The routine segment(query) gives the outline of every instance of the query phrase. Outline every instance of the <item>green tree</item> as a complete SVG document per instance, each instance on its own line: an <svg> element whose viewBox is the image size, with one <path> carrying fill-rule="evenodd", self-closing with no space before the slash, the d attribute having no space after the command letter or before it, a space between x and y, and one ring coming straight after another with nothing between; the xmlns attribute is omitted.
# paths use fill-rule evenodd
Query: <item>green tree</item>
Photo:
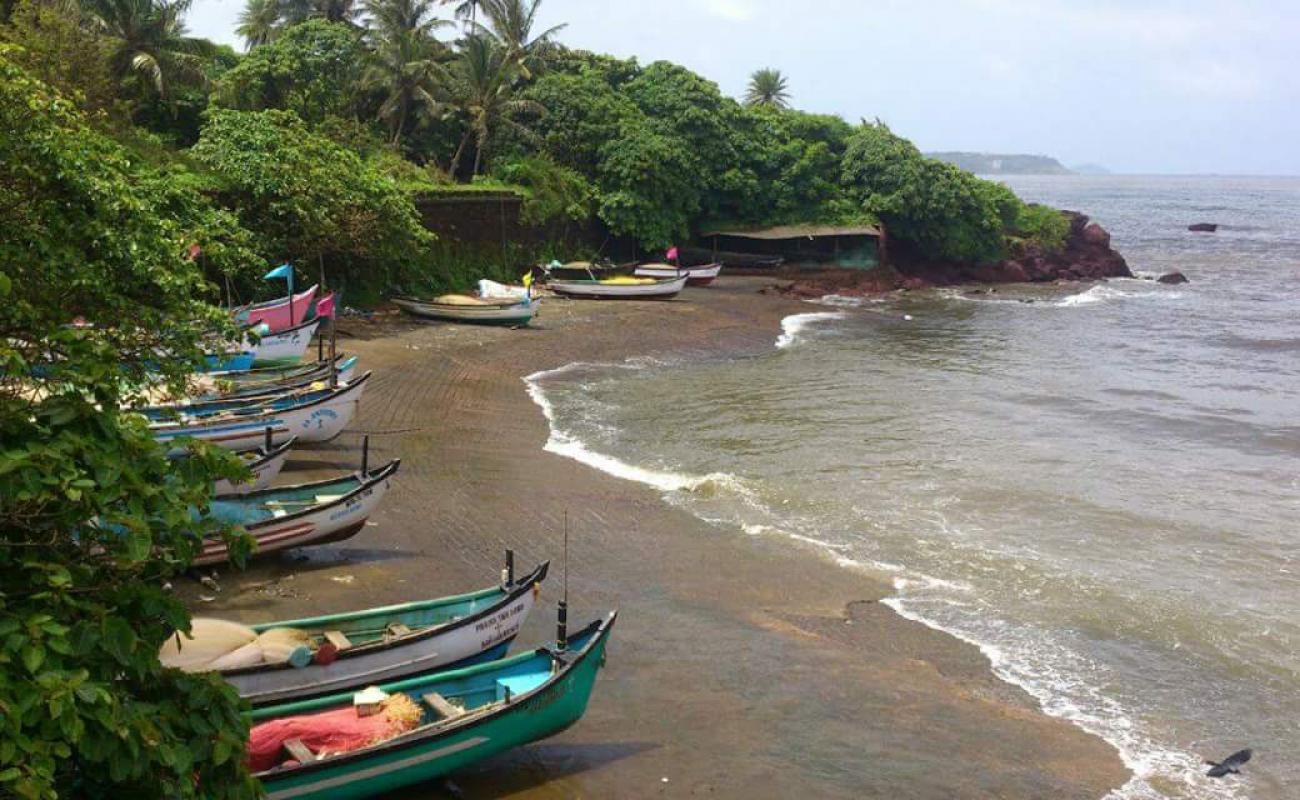
<svg viewBox="0 0 1300 800"><path fill-rule="evenodd" d="M789 96L787 79L778 69L764 68L754 72L751 76L745 99L746 104L753 106L765 106L780 109L785 109L789 107Z"/></svg>
<svg viewBox="0 0 1300 800"><path fill-rule="evenodd" d="M323 19L330 22L354 24L360 10L360 3L355 0L280 0L280 15L288 25L295 25L310 19Z"/></svg>
<svg viewBox="0 0 1300 800"><path fill-rule="evenodd" d="M546 110L535 101L515 95L514 77L516 70L506 51L494 39L480 35L471 35L465 38L460 54L451 66L451 73L448 86L452 103L459 111L466 125L466 130L453 157L449 171L455 177L468 143L473 140L475 147L472 175L479 175L492 134L501 126L531 139L535 134L514 118L525 113L542 115Z"/></svg>
<svg viewBox="0 0 1300 800"><path fill-rule="evenodd" d="M549 48L553 46L554 38L566 25L558 25L534 35L533 28L542 0L481 0L480 5L487 20L487 25L475 23L470 26L479 35L493 38L504 53L505 62L513 62L522 80L531 80L534 72Z"/></svg>
<svg viewBox="0 0 1300 800"><path fill-rule="evenodd" d="M357 102L356 87L364 68L365 52L357 32L350 27L320 19L313 19L287 29L269 44L256 48L217 81L214 98L219 104L245 110L290 109L307 122L318 123L331 116L348 116L354 113Z"/></svg>
<svg viewBox="0 0 1300 800"><path fill-rule="evenodd" d="M1006 253L1005 229L1018 215L1020 202L1007 188L980 179L952 165L925 158L912 143L892 133L887 126L879 123L861 125L850 138L843 161L843 179L852 194L862 202L864 208L885 222L893 238L910 244L922 258L971 263L985 263L1001 259Z"/></svg>
<svg viewBox="0 0 1300 800"><path fill-rule="evenodd" d="M378 110L378 117L388 122L394 146L400 144L413 115L419 121L428 121L443 111L437 96L447 79L446 72L438 61L442 46L432 38L433 31L448 23L433 16L434 0L369 0L371 56L363 78L365 87L378 93L383 99Z"/></svg>
<svg viewBox="0 0 1300 800"><path fill-rule="evenodd" d="M237 693L217 676L187 674L160 666L157 648L175 630L188 630L190 615L162 583L188 566L204 535L223 533L210 520L193 515L208 502L214 477L238 475L236 460L195 444L188 459L169 460L141 418L124 410L136 392L160 379L178 390L201 355L202 334L220 325L224 315L201 301L207 288L195 266L182 258L188 237L139 184L132 162L120 148L85 125L71 104L15 66L0 49L0 225L0 522L0 796L21 798L92 797L253 798L260 793L243 762L247 725ZM234 543L247 553L247 537Z"/></svg>
<svg viewBox="0 0 1300 800"><path fill-rule="evenodd" d="M256 234L263 249L275 259L322 262L336 280L353 286L383 289L420 266L433 238L422 226L410 198L391 181L370 167L354 152L310 130L295 113L278 110L255 112L218 109L209 112L208 122L190 155L218 181L213 190L224 207L236 210L242 225Z"/></svg>
<svg viewBox="0 0 1300 800"><path fill-rule="evenodd" d="M267 44L274 40L279 33L281 20L281 9L279 0L247 0L247 4L239 16L236 33L244 39L247 49L251 50L259 46Z"/></svg>
<svg viewBox="0 0 1300 800"><path fill-rule="evenodd" d="M99 119L108 116L115 122L127 116L119 101L118 83L111 69L109 43L99 34L82 23L79 15L68 13L68 9L40 0L21 0L13 9L7 25L0 26L0 41L18 45L8 53L10 58L38 80L53 87L66 97L76 100L81 109Z"/></svg>
<svg viewBox="0 0 1300 800"><path fill-rule="evenodd" d="M207 40L188 36L183 19L193 0L80 0L81 9L86 20L108 39L110 46L110 65L118 79L137 87L144 97L151 91L164 100L170 99L175 82L203 83L205 61L217 55L217 47Z"/></svg>

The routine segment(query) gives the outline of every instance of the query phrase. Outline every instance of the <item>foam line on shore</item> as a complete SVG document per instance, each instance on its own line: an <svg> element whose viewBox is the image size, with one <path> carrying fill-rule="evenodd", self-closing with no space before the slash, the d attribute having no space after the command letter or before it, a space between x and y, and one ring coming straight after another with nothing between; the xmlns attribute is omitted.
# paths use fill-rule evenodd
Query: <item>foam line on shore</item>
<svg viewBox="0 0 1300 800"><path fill-rule="evenodd" d="M801 332L813 324L822 321L847 318L844 312L808 312L785 317L781 322L782 332L775 342L775 347L779 349L785 349L796 343Z"/></svg>
<svg viewBox="0 0 1300 800"><path fill-rule="evenodd" d="M840 567L891 579L895 594L880 601L904 618L956 638L977 648L989 660L994 676L1029 693L1046 714L1065 720L1111 744L1133 775L1128 782L1109 796L1115 800L1166 800L1167 795L1153 789L1150 781L1181 782L1187 795L1218 800L1239 800L1246 795L1245 785L1209 782L1201 773L1199 760L1189 753L1163 747L1143 734L1127 711L1084 679L1088 665L1062 666L1081 659L1061 646L1033 637L1037 653L1026 652L1015 636L977 636L924 610L926 604L955 609L969 608L978 603L971 585L919 573L903 565L856 558L845 553L849 548L792 530L789 524L758 524L735 518L714 519L669 495L684 492L689 495L708 488L732 490L747 504L771 518L776 517L749 488L734 476L723 472L702 476L641 467L590 449L584 442L557 427L555 409L541 384L548 379L587 369L638 369L656 362L600 363L577 362L524 377L529 396L543 412L550 432L545 450L574 460L612 476L641 483L663 492L669 501L711 524L736 526L751 536L777 536L815 547ZM994 618L989 618L989 625L1001 624ZM1050 655L1043 648L1055 649Z"/></svg>

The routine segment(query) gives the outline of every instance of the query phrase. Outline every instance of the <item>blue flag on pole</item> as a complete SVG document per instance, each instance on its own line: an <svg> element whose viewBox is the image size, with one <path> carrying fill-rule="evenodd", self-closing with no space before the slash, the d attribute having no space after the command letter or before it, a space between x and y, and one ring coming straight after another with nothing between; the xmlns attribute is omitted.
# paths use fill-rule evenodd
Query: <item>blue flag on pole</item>
<svg viewBox="0 0 1300 800"><path fill-rule="evenodd" d="M293 275L292 266L286 263L269 271L263 278L268 280L275 279L282 279L291 280Z"/></svg>

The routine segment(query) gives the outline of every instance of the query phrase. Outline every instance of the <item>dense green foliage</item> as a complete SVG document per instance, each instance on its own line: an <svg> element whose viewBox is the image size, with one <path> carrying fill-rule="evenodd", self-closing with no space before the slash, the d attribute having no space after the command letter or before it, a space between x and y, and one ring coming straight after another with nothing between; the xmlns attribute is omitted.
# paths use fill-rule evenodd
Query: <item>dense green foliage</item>
<svg viewBox="0 0 1300 800"><path fill-rule="evenodd" d="M419 263L420 254L433 239L420 223L410 199L390 180L379 174L353 152L312 131L293 112L275 110L256 112L212 109L200 140L190 153L215 179L214 189L224 205L234 208L244 226L255 233L261 247L275 260L294 259L307 266L327 262L335 269L336 279L355 277L363 283L384 285Z"/></svg>
<svg viewBox="0 0 1300 800"><path fill-rule="evenodd" d="M190 562L202 535L224 533L192 510L208 503L214 476L239 474L236 460L194 444L188 458L170 461L141 418L122 412L135 392L158 377L178 387L200 357L204 332L222 329L223 314L201 301L207 289L195 265L182 259L192 231L166 211L152 177L139 173L125 151L84 124L72 105L9 61L7 49L0 48L0 232L0 498L0 776L0 795L21 797L250 797L256 792L240 757L247 729L236 692L217 677L162 669L156 651L172 630L188 628L188 612L162 585Z"/></svg>

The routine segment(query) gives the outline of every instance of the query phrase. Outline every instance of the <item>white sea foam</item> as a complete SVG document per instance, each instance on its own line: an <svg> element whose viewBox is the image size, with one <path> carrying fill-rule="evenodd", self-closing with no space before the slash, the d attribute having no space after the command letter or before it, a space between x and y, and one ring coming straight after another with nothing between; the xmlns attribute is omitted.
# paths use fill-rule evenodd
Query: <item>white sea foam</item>
<svg viewBox="0 0 1300 800"><path fill-rule="evenodd" d="M819 298L805 301L813 304L844 308L860 308L870 304L876 304L886 302L887 298L883 297L864 297L829 294Z"/></svg>
<svg viewBox="0 0 1300 800"><path fill-rule="evenodd" d="M1022 688L1037 700L1044 712L1067 720L1111 743L1134 776L1109 796L1115 800L1165 800L1169 793L1157 790L1152 781L1175 787L1178 795L1219 800L1241 800L1247 791L1245 784L1210 781L1204 777L1200 760L1192 754L1163 746L1148 737L1129 712L1086 678L1101 671L1098 665L1030 629L1019 629L987 614L970 584L919 573L899 564L848 556L848 548L793 530L796 526L711 518L699 512L699 517L713 524L738 524L747 535L780 536L819 548L839 566L871 574L892 576L895 595L881 601L901 616L943 632L977 647L989 660L995 674L1002 680ZM697 475L640 467L596 451L557 427L554 407L540 384L549 378L591 368L642 368L636 364L574 363L524 377L528 392L548 420L550 435L545 449L621 478L652 486L677 504L707 491L732 492L769 520L779 520L740 479L727 473ZM813 314L798 317L844 316Z"/></svg>
<svg viewBox="0 0 1300 800"><path fill-rule="evenodd" d="M788 348L798 340L800 333L812 324L822 321L847 318L844 312L811 312L792 315L785 318L781 321L782 332L775 342L775 346L780 349Z"/></svg>

